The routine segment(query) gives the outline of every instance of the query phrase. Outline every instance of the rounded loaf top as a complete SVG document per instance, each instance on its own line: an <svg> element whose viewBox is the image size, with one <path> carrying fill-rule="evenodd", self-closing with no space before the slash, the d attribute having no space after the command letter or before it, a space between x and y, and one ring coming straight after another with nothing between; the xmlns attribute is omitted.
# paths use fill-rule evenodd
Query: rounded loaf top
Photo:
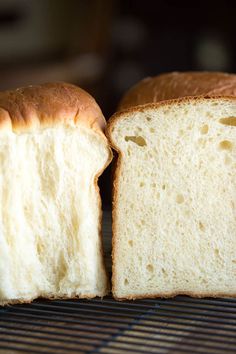
<svg viewBox="0 0 236 354"><path fill-rule="evenodd" d="M62 124L66 125L75 126L79 124L83 124L95 131L102 134L105 128L106 121L98 105L91 95L82 89L71 84L63 83L48 83L40 85L25 87L10 91L0 92L0 130L11 130L18 133L36 130Z"/></svg>
<svg viewBox="0 0 236 354"><path fill-rule="evenodd" d="M161 101L189 96L207 95L212 96L218 96L222 95L227 96L236 96L236 75L218 72L173 72L171 73L163 74L153 77L147 78L139 82L129 90L127 92L123 97L118 108L122 110L135 106L149 103L153 103Z"/></svg>

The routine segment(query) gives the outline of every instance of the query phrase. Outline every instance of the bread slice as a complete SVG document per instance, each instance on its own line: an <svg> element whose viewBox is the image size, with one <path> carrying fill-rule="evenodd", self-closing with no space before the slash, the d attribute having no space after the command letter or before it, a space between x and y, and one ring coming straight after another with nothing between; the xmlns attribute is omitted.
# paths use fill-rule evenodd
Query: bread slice
<svg viewBox="0 0 236 354"><path fill-rule="evenodd" d="M72 85L59 83L30 87L0 94L0 161L1 165L0 180L0 304L30 301L38 297L53 298L62 298L103 296L107 294L109 287L102 254L101 231L101 204L97 182L98 177L110 161L112 154L104 134L105 120L100 109L92 97L84 91Z"/></svg>
<svg viewBox="0 0 236 354"><path fill-rule="evenodd" d="M137 106L117 113L110 119L107 129L107 135L119 156L115 173L113 203L113 268L112 289L114 297L118 299L132 299L146 297L168 297L183 294L199 297L210 296L236 296L236 180L235 176L236 158L236 97L194 97Z"/></svg>

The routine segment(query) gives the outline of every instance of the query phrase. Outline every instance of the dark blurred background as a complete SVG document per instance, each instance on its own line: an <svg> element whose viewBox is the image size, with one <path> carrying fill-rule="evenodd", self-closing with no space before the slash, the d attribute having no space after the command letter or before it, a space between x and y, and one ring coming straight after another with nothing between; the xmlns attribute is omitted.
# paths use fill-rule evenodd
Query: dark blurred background
<svg viewBox="0 0 236 354"><path fill-rule="evenodd" d="M25 85L53 81L66 81L79 85L90 92L97 99L107 119L114 111L123 92L145 76L150 76L169 71L203 70L236 72L236 35L235 24L236 6L234 1L224 1L219 4L215 1L189 2L162 0L131 1L104 0L0 0L0 91ZM105 206L110 203L110 168L99 181Z"/></svg>

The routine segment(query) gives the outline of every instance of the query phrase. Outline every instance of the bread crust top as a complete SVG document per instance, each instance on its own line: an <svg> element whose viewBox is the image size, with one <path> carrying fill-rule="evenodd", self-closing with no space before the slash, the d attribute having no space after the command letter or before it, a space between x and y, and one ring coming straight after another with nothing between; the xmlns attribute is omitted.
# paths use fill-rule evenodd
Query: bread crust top
<svg viewBox="0 0 236 354"><path fill-rule="evenodd" d="M102 135L106 125L106 121L98 105L91 95L82 89L71 84L63 83L48 83L40 85L25 87L10 91L0 92L0 131L4 130L19 133L32 131L57 125L66 125L75 126L79 124L83 124L87 127Z"/></svg>
<svg viewBox="0 0 236 354"><path fill-rule="evenodd" d="M126 93L123 97L119 105L119 110L123 110L135 106L150 103L190 96L206 95L213 96L236 96L236 75L218 72L173 72L147 78L139 82L129 90Z"/></svg>

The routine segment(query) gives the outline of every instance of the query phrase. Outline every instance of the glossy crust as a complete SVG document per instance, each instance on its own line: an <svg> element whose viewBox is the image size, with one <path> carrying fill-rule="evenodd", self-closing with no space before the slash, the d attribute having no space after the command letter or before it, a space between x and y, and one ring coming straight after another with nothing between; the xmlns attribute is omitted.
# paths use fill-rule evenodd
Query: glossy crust
<svg viewBox="0 0 236 354"><path fill-rule="evenodd" d="M110 286L107 271L105 267L104 253L102 241L102 204L98 185L97 181L99 177L112 160L113 155L106 138L104 132L106 121L96 101L87 92L80 88L70 84L64 83L47 83L39 86L30 86L10 91L0 92L0 133L6 131L11 130L16 133L33 132L49 127L53 127L58 125L71 126L75 127L81 124L97 133L104 139L108 152L108 159L103 167L94 178L94 184L97 194L99 211L99 227L98 231L100 242L100 249L103 259L103 268L107 276L106 290L104 296L110 292ZM81 296L61 297L43 297L46 299L92 298L96 296L94 293ZM30 303L34 298L27 300L13 300L0 302L0 306L21 303Z"/></svg>
<svg viewBox="0 0 236 354"><path fill-rule="evenodd" d="M189 103L193 103L197 101L208 100L218 100L219 98L218 96L214 97L206 96L197 96L193 97L188 97L169 100L164 101L156 103L151 103L143 105L136 106L116 113L109 119L108 124L105 131L109 141L113 149L117 151L118 156L115 173L114 174L113 187L112 194L113 192L112 201L112 291L113 297L117 300L132 300L146 298L154 298L161 297L166 298L173 297L179 295L186 295L199 298L204 297L236 297L236 294L232 295L221 293L202 293L186 292L152 293L153 294L148 293L143 295L130 294L125 297L120 297L116 295L116 274L117 274L115 258L116 248L118 247L117 242L117 229L116 220L118 193L118 183L120 174L120 170L122 158L122 153L116 145L112 138L112 131L117 121L124 119L129 114L133 114L146 111L146 109L152 108L153 109L165 106L169 106L173 104L180 104L184 102ZM236 97L232 96L224 96L220 97L220 98L227 101L230 100L230 101L234 100L236 104Z"/></svg>
<svg viewBox="0 0 236 354"><path fill-rule="evenodd" d="M76 125L81 123L90 128L100 133L104 131L106 123L105 119L99 107L94 99L86 92L80 88L70 84L64 83L48 83L37 86L29 86L24 88L20 88L13 91L0 92L0 130L5 129L9 129L18 133L53 126L59 124L72 125Z"/></svg>
<svg viewBox="0 0 236 354"><path fill-rule="evenodd" d="M120 110L126 109L137 105L158 102L164 100L174 99L189 96L205 95L216 96L220 95L231 96L236 96L236 75L217 72L174 72L172 73L164 74L154 77L147 78L141 81L131 88L123 97L119 105Z"/></svg>

